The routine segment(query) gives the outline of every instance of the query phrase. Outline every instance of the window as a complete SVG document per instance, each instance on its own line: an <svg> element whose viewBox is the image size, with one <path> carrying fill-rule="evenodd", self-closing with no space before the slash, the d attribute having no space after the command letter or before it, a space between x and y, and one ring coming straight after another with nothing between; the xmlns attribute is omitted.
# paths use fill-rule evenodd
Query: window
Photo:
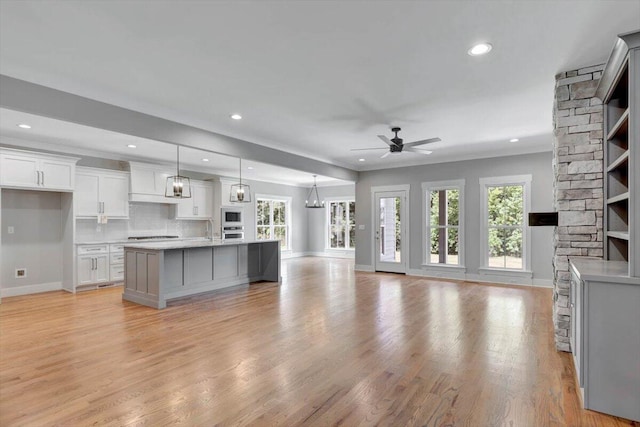
<svg viewBox="0 0 640 427"><path fill-rule="evenodd" d="M256 196L256 236L257 240L266 240L270 239L279 240L281 245L281 250L290 250L290 198L269 198Z"/></svg>
<svg viewBox="0 0 640 427"><path fill-rule="evenodd" d="M331 249L355 249L355 200L334 200L327 203L328 209L328 242L327 247Z"/></svg>
<svg viewBox="0 0 640 427"><path fill-rule="evenodd" d="M464 180L449 181L423 183L424 219L423 247L426 265L455 266L464 266L463 252L463 208Z"/></svg>
<svg viewBox="0 0 640 427"><path fill-rule="evenodd" d="M490 178L484 178L480 180L482 197L482 238L484 262L485 267L491 269L528 270L530 253L529 248L529 230L525 223L525 217L528 213L530 205L529 199L531 175L521 176Z"/></svg>

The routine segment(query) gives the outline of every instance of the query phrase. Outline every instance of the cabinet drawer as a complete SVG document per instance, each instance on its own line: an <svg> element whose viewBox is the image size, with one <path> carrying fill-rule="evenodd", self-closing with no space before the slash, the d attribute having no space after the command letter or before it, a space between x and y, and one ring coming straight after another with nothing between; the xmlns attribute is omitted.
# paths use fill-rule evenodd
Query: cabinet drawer
<svg viewBox="0 0 640 427"><path fill-rule="evenodd" d="M122 252L120 253L111 253L110 256L110 263L111 265L118 264L124 264L124 253Z"/></svg>
<svg viewBox="0 0 640 427"><path fill-rule="evenodd" d="M124 264L120 264L118 265L111 265L110 268L110 281L120 281L124 280Z"/></svg>
<svg viewBox="0 0 640 427"><path fill-rule="evenodd" d="M111 244L109 247L109 251L111 254L118 253L123 253L124 249L124 244Z"/></svg>
<svg viewBox="0 0 640 427"><path fill-rule="evenodd" d="M79 245L77 248L77 254L80 255L103 254L108 254L108 245L104 244L96 244L94 245Z"/></svg>

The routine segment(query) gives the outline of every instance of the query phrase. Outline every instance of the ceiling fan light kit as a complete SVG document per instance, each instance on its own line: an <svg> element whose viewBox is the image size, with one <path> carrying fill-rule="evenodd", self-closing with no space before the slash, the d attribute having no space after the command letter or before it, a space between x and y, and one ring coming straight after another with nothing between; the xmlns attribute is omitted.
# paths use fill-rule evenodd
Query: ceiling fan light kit
<svg viewBox="0 0 640 427"><path fill-rule="evenodd" d="M426 155L432 154L432 151L422 150L415 148L418 146L441 141L441 138L433 138L411 142L404 145L402 138L398 137L398 133L402 129L399 127L394 127L390 130L396 135L390 139L383 135L377 135L379 139L380 139L388 145L388 152L384 153L380 158L385 158L392 154L396 155L404 152L408 152ZM353 149L350 151L378 150L387 148L382 148L374 147L376 148Z"/></svg>

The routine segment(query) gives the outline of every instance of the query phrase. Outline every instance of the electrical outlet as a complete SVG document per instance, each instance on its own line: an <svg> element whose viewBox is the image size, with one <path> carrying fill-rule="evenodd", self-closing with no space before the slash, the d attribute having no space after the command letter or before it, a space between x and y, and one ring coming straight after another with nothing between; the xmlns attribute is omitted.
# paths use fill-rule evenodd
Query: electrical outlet
<svg viewBox="0 0 640 427"><path fill-rule="evenodd" d="M96 227L96 232L101 232L102 230L101 226L99 225L97 226Z"/></svg>
<svg viewBox="0 0 640 427"><path fill-rule="evenodd" d="M19 268L15 270L15 278L23 278L27 277L27 272L26 268Z"/></svg>
<svg viewBox="0 0 640 427"><path fill-rule="evenodd" d="M365 230L365 226L364 224L360 224L358 227L359 230Z"/></svg>
<svg viewBox="0 0 640 427"><path fill-rule="evenodd" d="M14 234L14 230L15 231L13 226L9 226L8 229L8 234Z"/></svg>

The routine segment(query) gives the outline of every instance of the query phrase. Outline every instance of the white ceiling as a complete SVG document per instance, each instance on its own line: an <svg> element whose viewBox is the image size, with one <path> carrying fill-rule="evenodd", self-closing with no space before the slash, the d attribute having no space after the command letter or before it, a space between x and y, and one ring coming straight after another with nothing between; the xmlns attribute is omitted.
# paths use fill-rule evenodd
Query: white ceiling
<svg viewBox="0 0 640 427"><path fill-rule="evenodd" d="M176 159L176 145L117 133L53 119L0 108L0 144L25 149L38 149L81 156L95 157L125 161L136 161L165 164L175 169ZM180 151L181 169L219 176L237 178L240 166L238 158L186 147L182 147ZM313 176L308 173L254 161L242 160L243 178L300 186L310 186L313 182ZM327 186L352 184L349 182L322 176L317 176L318 186ZM32 126L30 130L21 129L16 124L26 123ZM133 144L137 148L129 148L128 144Z"/></svg>
<svg viewBox="0 0 640 427"><path fill-rule="evenodd" d="M374 1L207 1L48 1L0 1L0 70L2 74L262 144L360 170L441 161L550 150L554 75L560 71L605 62L617 34L640 28L640 1ZM356 155L348 149L382 146L375 134L387 133L390 125L401 125L405 142L438 136L443 142L430 145L432 156L402 154L381 160L379 151ZM480 40L493 43L493 51L485 57L469 57L466 50ZM245 118L237 122L228 118L231 112L240 112ZM519 143L508 143L510 138L520 138Z"/></svg>

